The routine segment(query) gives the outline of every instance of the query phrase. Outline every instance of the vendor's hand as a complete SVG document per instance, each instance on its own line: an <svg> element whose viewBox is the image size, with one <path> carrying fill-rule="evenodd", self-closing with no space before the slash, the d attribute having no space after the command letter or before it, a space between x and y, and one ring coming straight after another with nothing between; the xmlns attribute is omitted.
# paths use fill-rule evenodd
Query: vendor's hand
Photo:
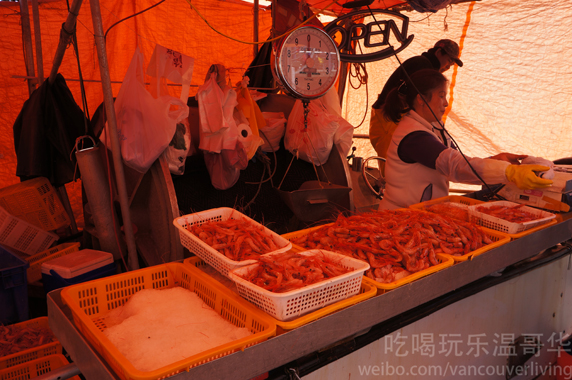
<svg viewBox="0 0 572 380"><path fill-rule="evenodd" d="M540 165L535 165L524 164L520 165L509 165L506 169L505 173L508 180L516 184L517 187L521 189L539 189L551 186L553 182L552 180L544 179L537 176L535 172L540 172L549 170L551 168Z"/></svg>
<svg viewBox="0 0 572 380"><path fill-rule="evenodd" d="M506 153L504 152L491 157L489 158L508 162L512 164L518 165L520 164L520 160L522 160L528 157L528 155L519 155L510 153Z"/></svg>

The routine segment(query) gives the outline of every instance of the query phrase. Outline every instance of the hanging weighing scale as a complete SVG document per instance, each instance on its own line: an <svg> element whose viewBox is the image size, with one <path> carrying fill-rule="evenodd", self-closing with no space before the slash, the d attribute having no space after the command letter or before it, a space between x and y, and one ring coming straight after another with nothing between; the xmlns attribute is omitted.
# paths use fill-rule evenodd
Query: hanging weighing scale
<svg viewBox="0 0 572 380"><path fill-rule="evenodd" d="M273 62L271 66L274 77L281 88L290 95L301 100L304 108L304 133L307 133L308 106L310 101L324 95L336 83L340 69L340 56L336 45L330 36L322 29L312 26L305 26L296 29L283 39L273 53ZM326 182L320 181L316 167L316 163L312 162L318 180L304 182L297 191L284 191L280 188L289 170L287 170L277 190L281 198L301 221L315 221L321 219L330 207L350 192L351 188L333 184L328 180L325 172ZM312 143L308 137L308 143Z"/></svg>
<svg viewBox="0 0 572 380"><path fill-rule="evenodd" d="M305 26L294 30L282 40L275 52L273 71L276 80L286 92L295 97L307 102L322 96L334 85L339 75L340 61L339 51L330 36L323 30L313 26Z"/></svg>

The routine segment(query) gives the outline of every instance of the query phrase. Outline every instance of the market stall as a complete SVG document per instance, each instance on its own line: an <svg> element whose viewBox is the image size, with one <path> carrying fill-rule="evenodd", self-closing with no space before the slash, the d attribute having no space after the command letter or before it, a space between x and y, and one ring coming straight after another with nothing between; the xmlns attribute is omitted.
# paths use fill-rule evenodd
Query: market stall
<svg viewBox="0 0 572 380"><path fill-rule="evenodd" d="M565 214L559 223L496 248L474 258L408 284L341 310L236 353L218 359L173 376L173 378L190 379L234 378L249 379L295 361L310 354L356 339L370 328L380 329L375 338L379 339L395 330L446 305L451 298L457 301L483 289L483 281L491 274L534 257L547 250L541 262L530 261L530 266L521 265L517 272L507 272L507 279L520 275L524 276L527 270L541 270L542 266L551 260L564 262L566 268L570 253L570 246L552 250L557 245L569 241L572 224L569 214ZM52 328L64 346L70 350L74 361L87 378L112 379L118 378L74 326L68 308L61 303L60 290L48 295L49 316ZM554 307L559 313L557 324L565 330L568 326L571 311L562 297ZM494 279L497 284L504 281L502 274ZM396 323L395 319L399 320L406 317L402 324ZM454 316L450 315L450 323L454 324ZM491 309L491 317L495 318L495 312ZM384 331L384 323L391 325ZM527 309L513 311L526 313Z"/></svg>
<svg viewBox="0 0 572 380"><path fill-rule="evenodd" d="M494 334L498 325L482 323L479 316L463 316L468 304L479 304L483 315L498 320L501 326L513 324L511 332L518 335L533 334L568 333L572 310L568 305L566 290L572 282L568 270L571 247L572 222L570 213L559 213L554 219L524 233L503 234L489 231L484 234L490 241L477 254L469 249L455 257L440 258L434 269L391 286L375 286L358 276L361 287L357 295L321 308L322 313L269 333L265 318L255 319L253 330L265 337L236 346L237 352L225 352L167 374L172 379L253 378L293 378L297 376L334 377L327 372L342 366L349 375L360 372L351 360L373 365L364 358L387 359L391 365L409 366L417 359L402 360L390 355L379 355L387 337L404 330L435 334L458 330L468 335ZM351 168L348 162L349 145L333 144L325 162L296 162L300 151L287 152L283 145L268 161L277 173L276 183L266 182L263 161L251 161L232 190L214 191L203 158L189 156L187 163L190 167L185 175L174 175L163 156L156 160L145 173L136 172L124 165L118 151L115 132L112 127L112 153L103 148L100 156L109 158L115 174L109 181L114 185L122 216L123 251L129 253L129 271L116 276L131 276L128 281L143 281L136 276L156 269L168 273L160 286L170 287L187 281L170 277L171 265L190 265L188 259L200 254L183 239L189 225L176 225L182 214L195 215L223 206L234 207L239 196L258 201L249 211L255 220L283 236L274 238L291 240L308 233L314 223L321 224L343 211L346 216L368 209L375 209L378 201L363 185L365 170L354 155ZM54 376L70 377L81 372L87 379L119 379L117 363L94 342L93 334L85 330L78 321L84 307L95 307L85 315L109 311L97 297L78 302L82 307L71 306L66 287L46 294L50 327L74 363L43 376L50 379ZM274 75L281 83L283 91L302 100L298 113L304 113L303 123L307 126L310 101L324 96L337 80L339 59L325 69L313 61L322 62L322 58L303 58L306 72L296 78L285 75L292 62L287 51L276 57L282 66L276 66ZM116 246L114 232L104 240L103 227L111 227L119 207L104 216L94 202L108 186L85 175L84 184L96 190L84 212L86 218L86 232L92 235L95 244ZM99 11L99 2L95 0L90 3L96 36L101 73L110 125L114 125L112 87ZM293 97L282 95L268 96L257 103L261 111L282 112L288 117L294 105ZM214 292L229 297L221 302L240 312L255 308L242 298L231 296L236 288L231 284ZM317 90L309 87L297 88L295 84L317 74L318 69L327 72ZM528 302L551 311L550 315L533 316L514 322L515 315L528 313ZM197 99L200 95L189 97L190 113L187 121L196 127L200 123ZM331 41L325 33L312 29L305 29L310 47L310 35L325 46ZM516 281L540 283L523 288L527 293L511 299L511 293L517 290ZM494 305L488 305L485 289L496 289L502 294ZM499 364L501 360L492 361L470 357L456 363ZM294 47L305 34L293 35L286 41ZM437 327L431 316L445 320L446 327ZM554 364L554 354L543 358L542 365ZM494 308L500 304L513 309L509 314ZM316 11L322 6L318 0L311 4ZM560 203L558 190L551 204ZM140 257L147 268L138 269ZM542 303L545 289L551 296ZM331 251L342 250L339 246L331 245ZM459 315L468 325L458 323ZM259 188L251 186L258 178ZM317 207L321 213L310 215ZM463 119L452 115L456 123ZM202 215L200 221L212 217ZM125 277L115 277L121 283ZM85 153L93 153L91 146ZM571 191L565 186L561 192Z"/></svg>

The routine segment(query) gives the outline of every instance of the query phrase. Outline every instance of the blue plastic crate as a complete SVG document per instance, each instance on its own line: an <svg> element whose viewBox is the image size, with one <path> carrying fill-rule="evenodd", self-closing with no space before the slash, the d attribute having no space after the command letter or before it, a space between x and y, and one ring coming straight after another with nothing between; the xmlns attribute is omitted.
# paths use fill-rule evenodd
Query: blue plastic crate
<svg viewBox="0 0 572 380"><path fill-rule="evenodd" d="M0 323L6 325L19 322L24 321L29 319L27 273L28 263L10 252L4 247L0 246L0 306Z"/></svg>

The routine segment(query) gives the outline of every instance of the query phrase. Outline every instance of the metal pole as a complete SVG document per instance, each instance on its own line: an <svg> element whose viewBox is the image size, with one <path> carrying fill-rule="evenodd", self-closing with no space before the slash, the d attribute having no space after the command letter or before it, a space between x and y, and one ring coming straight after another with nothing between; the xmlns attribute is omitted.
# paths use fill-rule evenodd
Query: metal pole
<svg viewBox="0 0 572 380"><path fill-rule="evenodd" d="M75 155L81 172L82 181L94 224L97 231L97 237L99 244L103 251L113 253L115 260L120 259L123 255L122 248L118 243L121 233L118 218L116 214L115 209L112 205L110 190L108 179L101 156L100 146L75 151ZM107 155L107 151L102 154ZM104 146L103 149L108 150Z"/></svg>
<svg viewBox="0 0 572 380"><path fill-rule="evenodd" d="M32 42L31 35L31 31L29 13L27 0L20 0L21 19L22 27L22 32L24 43L24 52L26 65L27 75L31 77L35 77L34 63ZM37 79L29 79L28 82L29 94L31 95L34 90L36 89Z"/></svg>
<svg viewBox="0 0 572 380"><path fill-rule="evenodd" d="M341 62L340 67L340 71L338 87L338 94L340 101L340 106L343 106L344 95L347 81L348 67L352 63L345 62Z"/></svg>
<svg viewBox="0 0 572 380"><path fill-rule="evenodd" d="M60 32L60 38L54 59L51 72L49 79L49 83L53 85L68 44L72 36L75 27L77 16L83 0L74 0L71 6L65 23ZM44 80L43 61L43 57L41 45L41 37L39 13L37 0L32 0L34 20L34 29L36 41L36 48L39 84L42 84ZM60 198L64 207L70 218L71 224L70 226L72 235L77 233L78 229L65 186L57 187Z"/></svg>
<svg viewBox="0 0 572 380"><path fill-rule="evenodd" d="M102 24L99 0L90 0L91 9L95 40L98 56L108 126L107 132L110 136L114 168L116 175L116 180L123 221L124 231L128 250L129 266L131 270L139 269L138 259L130 213L123 164L119 142L117 134L117 128L115 110L107 57L106 50L106 46Z"/></svg>
<svg viewBox="0 0 572 380"><path fill-rule="evenodd" d="M82 0L74 0L71 6L66 20L60 32L60 39L53 62L51 71L49 79L49 83L53 84L54 82L65 53L65 51L74 31L78 14L82 4Z"/></svg>
<svg viewBox="0 0 572 380"><path fill-rule="evenodd" d="M32 0L33 19L34 25L34 30L36 50L36 60L38 76L38 84L41 85L44 81L43 59L41 39L40 17L39 15L38 0Z"/></svg>
<svg viewBox="0 0 572 380"><path fill-rule="evenodd" d="M278 4L278 0L272 0L271 9L271 33L270 37L273 38L278 34L276 31L276 8ZM272 77L272 88L276 88L277 87L277 83L275 78L273 74ZM272 49L274 45L273 46L274 42L271 42L271 44L270 48Z"/></svg>
<svg viewBox="0 0 572 380"><path fill-rule="evenodd" d="M346 87L349 68L352 63L346 62L341 62L340 69L340 73L338 87L338 94L340 102L340 106L344 107L343 106L344 100L344 95ZM344 24L344 27L348 27L351 22L350 20L346 20Z"/></svg>
<svg viewBox="0 0 572 380"><path fill-rule="evenodd" d="M259 0L254 0L254 20L253 24L254 42L258 42L259 40ZM253 48L253 59L257 57L256 56L258 52L258 45L254 43Z"/></svg>

